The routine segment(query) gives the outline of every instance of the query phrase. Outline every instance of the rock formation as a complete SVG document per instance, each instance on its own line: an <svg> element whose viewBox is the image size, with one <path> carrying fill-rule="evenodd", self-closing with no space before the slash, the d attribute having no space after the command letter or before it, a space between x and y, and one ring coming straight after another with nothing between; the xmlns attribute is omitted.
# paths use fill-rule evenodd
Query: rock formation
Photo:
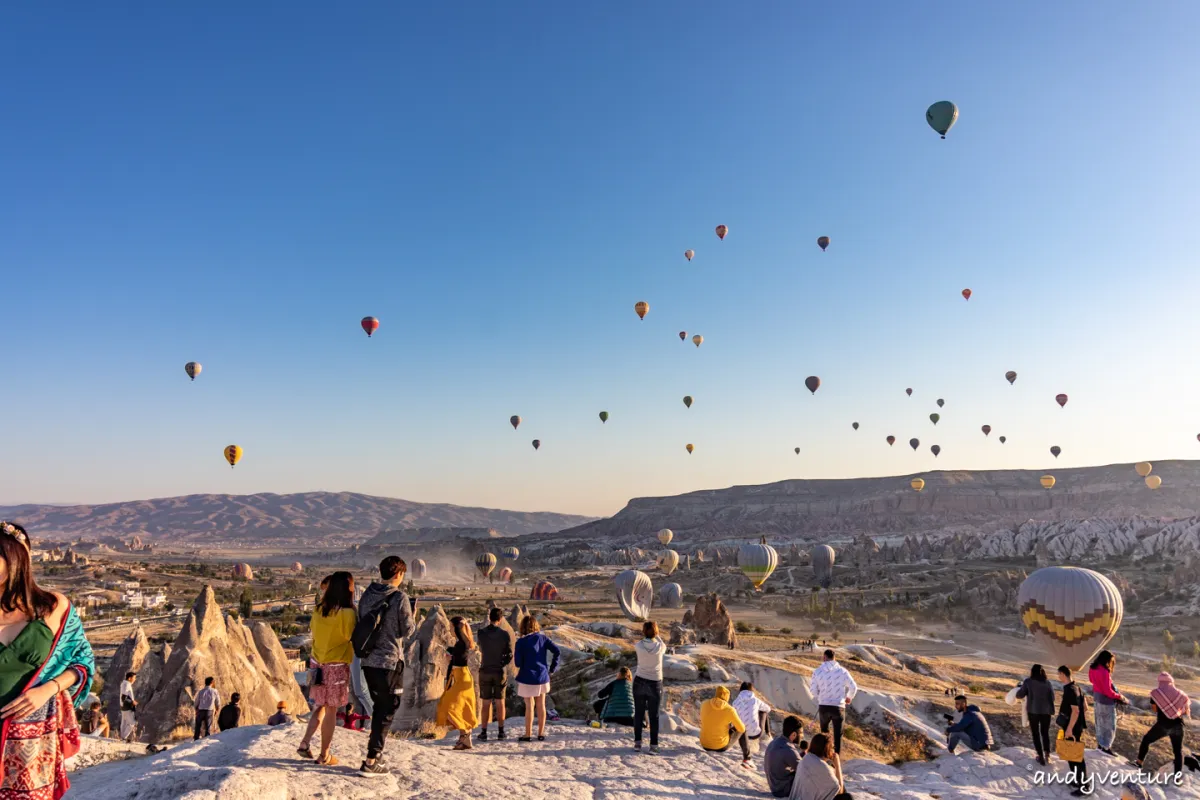
<svg viewBox="0 0 1200 800"><path fill-rule="evenodd" d="M393 724L393 729L415 729L424 722L435 719L437 702L444 693L449 661L449 651L455 641L455 633L440 604L429 610L414 636L406 641L404 653L403 698ZM469 665L476 679L478 672L479 652L475 651L471 656Z"/></svg>
<svg viewBox="0 0 1200 800"><path fill-rule="evenodd" d="M695 609L685 612L682 623L672 624L670 642L672 646L700 643L706 643L721 646L736 647L736 634L733 622L724 604L716 593L702 595L697 601Z"/></svg>
<svg viewBox="0 0 1200 800"><path fill-rule="evenodd" d="M118 730L120 720L119 687L128 672L138 673L134 683L134 698L143 706L161 679L163 665L171 650L170 644L157 651L153 650L142 628L138 626L117 649L104 676L104 688L101 694L102 704L113 730Z"/></svg>

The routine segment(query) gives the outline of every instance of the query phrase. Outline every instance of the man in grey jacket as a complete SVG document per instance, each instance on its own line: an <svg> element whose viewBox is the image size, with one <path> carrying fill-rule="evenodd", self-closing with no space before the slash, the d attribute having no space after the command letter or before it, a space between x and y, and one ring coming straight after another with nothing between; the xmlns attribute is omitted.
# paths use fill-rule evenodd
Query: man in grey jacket
<svg viewBox="0 0 1200 800"><path fill-rule="evenodd" d="M375 776L388 774L389 770L380 761L388 732L399 704L403 669L403 640L413 634L416 628L412 607L406 594L399 588L406 574L406 563L399 556L387 556L379 564L381 580L372 582L364 592L359 604L359 620L376 613L382 603L387 605L379 624L378 633L373 648L361 661L364 675L373 706L367 756L360 769L361 774Z"/></svg>

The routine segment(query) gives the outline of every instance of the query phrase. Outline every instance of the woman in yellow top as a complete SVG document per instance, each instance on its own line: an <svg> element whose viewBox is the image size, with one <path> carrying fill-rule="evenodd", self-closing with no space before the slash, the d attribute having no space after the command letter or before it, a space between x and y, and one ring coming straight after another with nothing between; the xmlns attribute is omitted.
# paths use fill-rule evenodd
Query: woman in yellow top
<svg viewBox="0 0 1200 800"><path fill-rule="evenodd" d="M321 746L317 764L336 765L338 760L329 752L337 718L337 710L349 703L350 665L354 656L351 640L357 617L354 607L354 581L350 572L338 571L329 576L327 587L312 615L310 625L313 640L309 674L309 697L314 709L297 752L305 758L314 758L309 745L319 723L321 730Z"/></svg>
<svg viewBox="0 0 1200 800"><path fill-rule="evenodd" d="M700 742L705 751L722 752L728 749L732 741L731 728L739 735L745 731L745 727L733 706L729 704L729 690L723 686L717 686L713 698L701 704L700 713Z"/></svg>

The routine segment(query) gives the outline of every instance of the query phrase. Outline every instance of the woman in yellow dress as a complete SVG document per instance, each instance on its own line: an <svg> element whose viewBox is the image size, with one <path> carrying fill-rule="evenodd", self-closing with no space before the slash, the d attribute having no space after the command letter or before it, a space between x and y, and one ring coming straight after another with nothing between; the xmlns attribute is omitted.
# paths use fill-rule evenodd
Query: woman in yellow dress
<svg viewBox="0 0 1200 800"><path fill-rule="evenodd" d="M470 629L464 617L456 616L450 620L456 635L456 642L450 649L450 685L439 700L437 711L437 722L439 726L451 727L459 731L459 738L453 749L458 750L472 749L471 732L478 724L476 691L468 663L468 654L476 648Z"/></svg>

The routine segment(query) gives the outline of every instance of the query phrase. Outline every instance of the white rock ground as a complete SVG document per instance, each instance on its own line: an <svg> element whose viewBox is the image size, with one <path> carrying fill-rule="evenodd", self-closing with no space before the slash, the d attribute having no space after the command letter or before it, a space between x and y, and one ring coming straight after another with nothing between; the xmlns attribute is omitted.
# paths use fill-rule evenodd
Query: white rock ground
<svg viewBox="0 0 1200 800"><path fill-rule="evenodd" d="M525 800L677 800L700 798L769 798L758 757L753 771L741 769L738 747L720 755L701 751L695 736L663 735L664 754L658 757L633 753L629 729L594 730L574 721L550 725L547 742L522 744L515 741L477 743L473 751L452 752L453 736L441 741L389 740L386 759L394 774L379 778L362 778L355 772L366 750L366 734L338 728L333 748L342 765L326 768L301 760L294 752L303 728L298 724L273 728L253 726L225 732L196 743L181 744L155 756L88 767L72 773L70 797L124 800L269 800L416 798L455 800L518 798ZM1037 800L1067 797L1065 786L1036 786L1031 750L1010 747L990 754L943 755L931 762L910 763L897 768L864 759L847 762L847 789L857 798L885 798L889 800ZM1200 782L1189 776L1181 788L1151 787L1152 798L1200 798ZM1131 769L1128 763L1089 750L1088 761L1092 773ZM1097 784L1095 798L1117 800L1119 793L1113 786ZM1065 765L1055 761L1053 772L1065 774ZM516 733L518 719L510 720L510 733Z"/></svg>

